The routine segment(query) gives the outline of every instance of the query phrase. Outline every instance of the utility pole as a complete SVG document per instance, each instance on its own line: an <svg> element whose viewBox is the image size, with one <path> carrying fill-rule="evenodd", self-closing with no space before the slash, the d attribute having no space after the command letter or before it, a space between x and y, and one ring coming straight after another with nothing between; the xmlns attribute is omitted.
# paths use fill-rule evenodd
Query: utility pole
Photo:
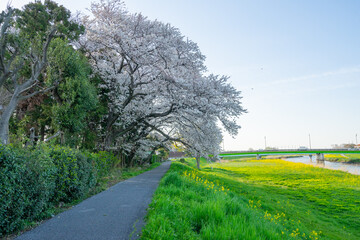
<svg viewBox="0 0 360 240"><path fill-rule="evenodd" d="M309 149L311 149L311 137L309 133L308 137L309 135Z"/></svg>
<svg viewBox="0 0 360 240"><path fill-rule="evenodd" d="M355 135L356 145L358 144L357 138L357 134Z"/></svg>
<svg viewBox="0 0 360 240"><path fill-rule="evenodd" d="M266 143L266 136L264 136L265 144L265 149L263 150L266 150L266 146L267 148Z"/></svg>

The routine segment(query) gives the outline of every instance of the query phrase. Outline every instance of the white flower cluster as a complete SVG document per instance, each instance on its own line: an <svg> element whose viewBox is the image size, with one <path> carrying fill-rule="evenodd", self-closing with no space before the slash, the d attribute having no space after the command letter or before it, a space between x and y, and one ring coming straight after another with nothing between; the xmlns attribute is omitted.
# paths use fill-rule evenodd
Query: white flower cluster
<svg viewBox="0 0 360 240"><path fill-rule="evenodd" d="M222 137L220 126L231 134L236 134L239 127L234 119L246 111L241 106L241 99L240 92L233 88L228 82L228 77L209 74L205 75L206 69L204 62L205 58L201 53L197 44L182 36L179 30L170 25L157 21L152 21L140 14L131 14L127 12L122 1L118 0L108 0L92 5L91 12L93 16L84 18L83 23L87 30L85 36L80 40L79 44L86 52L92 64L94 74L102 80L100 87L106 93L109 113L106 117L106 126L104 130L105 146L119 146L129 154L142 155L159 147L177 141L195 154L206 156L219 152L219 147Z"/></svg>

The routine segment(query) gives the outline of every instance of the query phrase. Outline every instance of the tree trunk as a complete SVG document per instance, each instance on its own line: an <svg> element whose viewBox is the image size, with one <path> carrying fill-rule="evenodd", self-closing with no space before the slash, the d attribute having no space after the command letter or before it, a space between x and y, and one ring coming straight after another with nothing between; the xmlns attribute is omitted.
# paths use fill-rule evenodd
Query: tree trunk
<svg viewBox="0 0 360 240"><path fill-rule="evenodd" d="M198 154L196 157L197 167L200 171L200 157Z"/></svg>
<svg viewBox="0 0 360 240"><path fill-rule="evenodd" d="M124 168L125 167L125 163L126 159L125 155L121 152L120 154L121 164L121 168Z"/></svg>
<svg viewBox="0 0 360 240"><path fill-rule="evenodd" d="M1 143L5 145L9 144L9 121L12 115L16 108L18 101L18 95L19 95L18 91L19 91L17 87L9 103L6 107L2 115L1 114L0 125L0 137Z"/></svg>
<svg viewBox="0 0 360 240"><path fill-rule="evenodd" d="M134 167L135 165L135 155L136 151L134 148L129 154L127 157L128 162L128 166L130 167Z"/></svg>
<svg viewBox="0 0 360 240"><path fill-rule="evenodd" d="M60 143L61 145L65 145L66 138L65 137L65 133L61 132L60 135Z"/></svg>
<svg viewBox="0 0 360 240"><path fill-rule="evenodd" d="M113 125L116 121L118 117L118 116L111 111L109 114L106 125L105 130L104 148L104 150L106 150L112 145L114 141L113 126Z"/></svg>
<svg viewBox="0 0 360 240"><path fill-rule="evenodd" d="M152 150L152 151L147 158L145 162L149 162L147 163L152 164L152 157L155 152L155 150Z"/></svg>
<svg viewBox="0 0 360 240"><path fill-rule="evenodd" d="M30 140L26 145L30 146L34 146L35 144L35 136L36 138L35 133L35 128L33 127L31 128L30 129L30 135L29 140Z"/></svg>
<svg viewBox="0 0 360 240"><path fill-rule="evenodd" d="M106 134L104 141L104 150L108 150L111 146L114 140L113 139L113 134L109 131L107 131Z"/></svg>
<svg viewBox="0 0 360 240"><path fill-rule="evenodd" d="M41 125L40 130L40 141L43 142L45 138L45 125Z"/></svg>

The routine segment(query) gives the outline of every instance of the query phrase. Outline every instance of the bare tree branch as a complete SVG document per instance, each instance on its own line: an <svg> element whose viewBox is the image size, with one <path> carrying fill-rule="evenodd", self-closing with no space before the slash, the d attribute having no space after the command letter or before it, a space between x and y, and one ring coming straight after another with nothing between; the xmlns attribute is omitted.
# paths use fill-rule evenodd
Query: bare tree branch
<svg viewBox="0 0 360 240"><path fill-rule="evenodd" d="M19 97L19 100L24 100L32 97L38 94L47 92L51 90L56 88L56 86L54 86L41 90L39 90L27 95Z"/></svg>
<svg viewBox="0 0 360 240"><path fill-rule="evenodd" d="M147 122L144 122L144 124L151 128L153 130L159 133L167 139L167 140L172 141L178 142L181 143L187 147L191 147L189 148L193 147L191 146L187 143L179 138L175 138L171 137L167 134L157 127L152 125Z"/></svg>
<svg viewBox="0 0 360 240"><path fill-rule="evenodd" d="M46 142L50 141L50 140L55 138L59 136L64 132L61 131L59 131L52 136L44 140L44 142Z"/></svg>
<svg viewBox="0 0 360 240"><path fill-rule="evenodd" d="M3 22L0 32L0 78L0 87L4 84L5 80L9 77L9 72L5 65L5 55L6 43L7 43L6 39L7 35L6 32L9 27L9 24L14 10L12 8L8 7L8 11L2 20Z"/></svg>

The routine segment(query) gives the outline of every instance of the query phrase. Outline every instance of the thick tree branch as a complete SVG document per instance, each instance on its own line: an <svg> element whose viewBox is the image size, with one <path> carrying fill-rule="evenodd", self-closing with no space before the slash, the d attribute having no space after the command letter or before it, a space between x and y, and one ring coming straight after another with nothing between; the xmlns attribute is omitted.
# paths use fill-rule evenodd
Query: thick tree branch
<svg viewBox="0 0 360 240"><path fill-rule="evenodd" d="M39 90L27 95L19 97L19 100L24 100L32 97L38 94L47 92L55 88L57 86L53 86L42 90Z"/></svg>
<svg viewBox="0 0 360 240"><path fill-rule="evenodd" d="M172 141L178 142L181 143L187 147L192 148L192 146L191 146L187 143L179 138L174 138L170 136L157 127L152 125L147 122L144 122L144 124L151 128L153 130L157 132L166 138L167 140Z"/></svg>
<svg viewBox="0 0 360 240"><path fill-rule="evenodd" d="M7 13L3 19L1 19L3 22L0 33L0 66L3 68L1 69L5 69L5 57L6 39L6 32L9 27L9 24L14 10L10 8L8 8L8 12ZM1 85L1 81L0 83Z"/></svg>
<svg viewBox="0 0 360 240"><path fill-rule="evenodd" d="M140 118L140 120L144 119L153 118L158 118L167 116L172 113L176 109L176 105L175 104L171 104L170 109L166 111L161 113L151 113L147 115L144 117Z"/></svg>

